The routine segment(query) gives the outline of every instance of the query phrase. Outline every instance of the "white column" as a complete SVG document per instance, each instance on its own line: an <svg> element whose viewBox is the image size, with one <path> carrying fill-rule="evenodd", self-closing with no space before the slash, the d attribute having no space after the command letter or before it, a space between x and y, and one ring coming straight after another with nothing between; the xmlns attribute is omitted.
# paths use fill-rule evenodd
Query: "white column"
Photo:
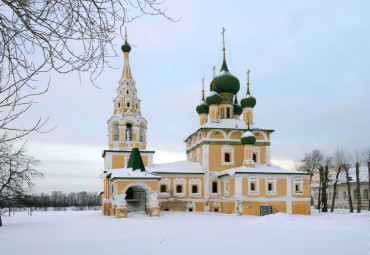
<svg viewBox="0 0 370 255"><path fill-rule="evenodd" d="M203 146L202 144L202 169L205 171L209 171L209 146L208 144L204 144Z"/></svg>
<svg viewBox="0 0 370 255"><path fill-rule="evenodd" d="M287 194L286 198L287 196L286 205L286 210L287 214L292 214L292 180L291 178L287 178L286 180L287 184Z"/></svg>
<svg viewBox="0 0 370 255"><path fill-rule="evenodd" d="M233 196L238 197L242 197L242 177L238 177L240 176L236 177L235 178L235 189L234 193L235 195Z"/></svg>

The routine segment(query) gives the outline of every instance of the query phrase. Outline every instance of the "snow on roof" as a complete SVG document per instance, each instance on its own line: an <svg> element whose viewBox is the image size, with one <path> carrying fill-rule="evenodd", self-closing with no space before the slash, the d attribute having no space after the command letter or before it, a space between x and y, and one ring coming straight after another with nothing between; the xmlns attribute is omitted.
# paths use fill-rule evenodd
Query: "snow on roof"
<svg viewBox="0 0 370 255"><path fill-rule="evenodd" d="M202 125L199 129L187 136L184 140L186 140L200 129L233 129L246 130L248 129L248 125L243 121L238 119L220 119L219 122L212 122L208 121L206 124ZM275 130L268 128L264 128L258 127L254 124L253 124L249 127L253 130L251 131L257 130L255 131L262 130L268 130L272 132Z"/></svg>
<svg viewBox="0 0 370 255"><path fill-rule="evenodd" d="M108 176L110 173L110 179L118 178L133 179L138 179L136 178L143 179L160 179L160 176L148 172L144 172L140 171L140 169L133 171L132 168L121 168L119 169L112 169L108 170L105 174L105 176Z"/></svg>
<svg viewBox="0 0 370 255"><path fill-rule="evenodd" d="M203 128L219 128L238 129L248 129L248 125L243 121L238 119L220 119L219 122L209 122L202 126L200 127ZM259 128L255 125L251 125L251 128L254 129L272 130L273 129L263 128Z"/></svg>
<svg viewBox="0 0 370 255"><path fill-rule="evenodd" d="M272 166L262 165L256 165L256 168L243 166L233 168L223 171L218 174L218 176L228 175L232 176L236 173L256 173L254 174L263 173L268 173L289 174L299 174L308 175L307 173L301 172L296 170L284 169L272 164L270 165Z"/></svg>
<svg viewBox="0 0 370 255"><path fill-rule="evenodd" d="M366 166L360 166L359 170L359 174L360 182L369 182L368 167ZM356 169L355 167L348 169L350 180L350 182L356 182ZM338 179L338 184L346 183L346 174L344 170L343 168L340 173ZM334 184L336 177L335 175L330 178L331 180L329 184L330 185Z"/></svg>
<svg viewBox="0 0 370 255"><path fill-rule="evenodd" d="M149 172L154 173L179 173L200 174L204 174L204 172L202 169L201 165L198 163L188 161L184 160L185 161L179 161L161 164L154 164L154 167L148 167L145 169Z"/></svg>
<svg viewBox="0 0 370 255"><path fill-rule="evenodd" d="M245 137L254 137L253 133L250 131L245 132L242 136L242 138Z"/></svg>

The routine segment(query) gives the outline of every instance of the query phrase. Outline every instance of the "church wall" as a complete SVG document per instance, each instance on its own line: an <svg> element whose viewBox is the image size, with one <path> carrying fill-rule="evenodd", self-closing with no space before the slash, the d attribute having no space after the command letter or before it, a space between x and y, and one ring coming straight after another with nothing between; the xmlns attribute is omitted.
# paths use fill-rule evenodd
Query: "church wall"
<svg viewBox="0 0 370 255"><path fill-rule="evenodd" d="M296 198L305 197L311 197L310 180L311 179L303 179L303 193L299 194L294 194L294 192L292 192L292 197L298 197ZM292 180L292 191L294 191L294 183Z"/></svg>
<svg viewBox="0 0 370 255"><path fill-rule="evenodd" d="M222 149L225 145L214 145L210 144L209 147L209 170L212 171L218 172L229 169L229 168L241 166L243 162L244 157L243 146L241 145L230 145L234 150L234 164L232 165L222 165L223 156Z"/></svg>
<svg viewBox="0 0 370 255"><path fill-rule="evenodd" d="M204 180L203 175L187 175L181 174L177 175L171 174L171 176L168 176L164 174L162 175L161 176L162 180L158 183L158 190L161 190L160 189L159 185L167 183L166 180L167 179L169 180L169 184L168 191L166 192L169 194L164 196L160 194L159 198L176 198L180 199L193 198L197 198L204 197ZM198 190L200 191L200 196L193 196L191 192L191 185L194 185L189 182L192 180L196 180L194 181L200 180L200 185L201 187L198 186ZM184 194L182 195L177 195L176 190L176 185L182 185L183 187L182 189ZM193 183L196 184L198 183Z"/></svg>
<svg viewBox="0 0 370 255"><path fill-rule="evenodd" d="M115 180L113 184L115 188L115 192L116 191L119 193L123 193L128 186L134 186L135 184L144 186L149 189L150 192L158 192L158 189L157 180L141 180L137 181L133 180Z"/></svg>
<svg viewBox="0 0 370 255"><path fill-rule="evenodd" d="M221 204L221 212L223 213L230 214L234 214L235 212L235 202L223 202L219 203Z"/></svg>
<svg viewBox="0 0 370 255"><path fill-rule="evenodd" d="M125 163L124 160L124 156L112 156L112 169L124 168Z"/></svg>
<svg viewBox="0 0 370 255"><path fill-rule="evenodd" d="M295 214L310 215L311 213L311 202L309 201L293 201L292 204L292 213Z"/></svg>
<svg viewBox="0 0 370 255"><path fill-rule="evenodd" d="M286 203L285 201L267 202L251 202L247 201L249 202L243 202L242 205L243 209L242 210L242 214L245 215L252 215L259 216L260 214L260 206L271 206L272 208L272 212L275 213L281 212L286 213Z"/></svg>

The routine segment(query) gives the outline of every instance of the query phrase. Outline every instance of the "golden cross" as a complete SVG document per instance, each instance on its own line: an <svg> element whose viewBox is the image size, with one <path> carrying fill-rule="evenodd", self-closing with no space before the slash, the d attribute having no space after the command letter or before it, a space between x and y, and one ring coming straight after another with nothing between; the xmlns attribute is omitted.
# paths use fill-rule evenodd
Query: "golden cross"
<svg viewBox="0 0 370 255"><path fill-rule="evenodd" d="M248 76L247 81L247 93L249 93L249 80L250 72L251 72L248 68L247 74L247 78Z"/></svg>
<svg viewBox="0 0 370 255"><path fill-rule="evenodd" d="M217 67L213 66L213 91L214 89L215 84L214 86L215 83L215 68Z"/></svg>
<svg viewBox="0 0 370 255"><path fill-rule="evenodd" d="M204 94L204 78L202 78L202 91Z"/></svg>
<svg viewBox="0 0 370 255"><path fill-rule="evenodd" d="M225 52L225 44L224 35L226 30L223 26L222 31L222 33L221 33L223 37L223 49Z"/></svg>

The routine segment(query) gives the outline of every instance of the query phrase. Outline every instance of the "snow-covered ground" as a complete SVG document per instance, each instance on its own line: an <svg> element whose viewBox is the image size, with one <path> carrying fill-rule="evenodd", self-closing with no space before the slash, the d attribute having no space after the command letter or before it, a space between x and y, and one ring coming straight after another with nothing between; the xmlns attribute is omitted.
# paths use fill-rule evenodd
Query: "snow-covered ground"
<svg viewBox="0 0 370 255"><path fill-rule="evenodd" d="M162 212L162 218L151 218L143 214L135 214L126 219L102 216L99 211L33 212L33 216L28 216L26 212L17 213L9 218L3 218L3 227L0 227L0 255L33 254L61 254L65 255L104 254L217 254L270 254L344 254L349 255L356 254L370 254L370 213L366 211L360 214L354 213L349 215L348 210L338 210L334 213L319 214L314 209L312 216L291 216L281 213L262 217L254 216L239 216L213 213L179 212Z"/></svg>

